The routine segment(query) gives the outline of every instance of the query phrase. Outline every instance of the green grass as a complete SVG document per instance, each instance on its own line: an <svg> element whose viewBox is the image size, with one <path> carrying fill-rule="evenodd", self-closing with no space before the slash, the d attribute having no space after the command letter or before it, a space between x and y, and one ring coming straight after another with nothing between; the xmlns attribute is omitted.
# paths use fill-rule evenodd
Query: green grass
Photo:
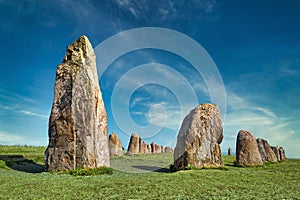
<svg viewBox="0 0 300 200"><path fill-rule="evenodd" d="M169 173L167 169L172 162L172 154L156 154L154 155L141 155L132 157L126 156L111 159L111 164L114 169L117 165L119 170L114 170L112 175L90 176L73 176L65 174L39 173L29 173L19 170L13 170L0 159L0 199L300 199L300 160L289 160L277 163L269 163L260 167L234 167L235 158L231 156L224 156L225 170L206 169L202 170L194 170L194 169L173 173ZM25 159L30 160L41 157L43 157L44 148L40 147L6 147L0 146L0 155L23 155ZM159 166L165 166L164 170L158 170L158 172L152 172Z"/></svg>
<svg viewBox="0 0 300 200"><path fill-rule="evenodd" d="M66 174L76 176L87 176L104 175L112 175L113 173L113 169L109 167L101 167L92 169L86 168L77 168L72 170L54 171L50 172L53 174Z"/></svg>

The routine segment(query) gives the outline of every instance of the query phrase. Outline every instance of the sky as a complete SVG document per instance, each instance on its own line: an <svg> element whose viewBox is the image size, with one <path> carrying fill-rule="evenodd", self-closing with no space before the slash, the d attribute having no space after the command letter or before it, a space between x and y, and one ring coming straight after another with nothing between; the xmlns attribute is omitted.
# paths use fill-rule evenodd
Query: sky
<svg viewBox="0 0 300 200"><path fill-rule="evenodd" d="M177 36L183 34L200 45L211 60L212 67L206 72L192 64L190 60L167 49L151 48L143 48L131 51L116 58L100 75L99 80L108 118L108 131L117 133L126 149L129 141L129 136L132 132L139 133L148 144L153 141L159 144L174 146L182 120L189 111L201 103L220 103L224 133L224 138L221 147L224 153L230 146L234 151L237 132L242 129L252 132L256 137L267 139L272 146L284 146L288 158L300 158L300 110L299 106L300 90L300 2L296 0L285 1L279 0L270 1L246 0L242 1L166 0L149 1L145 0L102 0L98 1L86 0L81 1L61 0L54 1L14 0L10 1L0 0L0 145L39 145L46 146L48 142L48 121L53 100L56 66L62 62L66 47L83 34L89 38L95 50L98 63L108 58L96 49L103 47L104 42L115 35L124 36L127 31L148 27L160 28L176 32ZM125 43L112 45L103 50L109 53L122 48L124 44L130 45L148 39L142 36L127 39ZM187 55L199 53L186 44L179 41L175 45L181 44ZM167 37L163 34L164 44L174 47ZM198 60L202 61L203 57L199 56Z"/></svg>

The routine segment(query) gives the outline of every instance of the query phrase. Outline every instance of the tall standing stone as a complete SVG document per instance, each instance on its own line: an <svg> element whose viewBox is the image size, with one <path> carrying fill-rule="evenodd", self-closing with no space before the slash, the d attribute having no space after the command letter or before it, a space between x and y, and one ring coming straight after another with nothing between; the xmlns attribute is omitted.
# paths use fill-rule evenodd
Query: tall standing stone
<svg viewBox="0 0 300 200"><path fill-rule="evenodd" d="M133 133L131 136L128 148L128 153L134 154L138 154L140 151L140 143L141 139L139 135Z"/></svg>
<svg viewBox="0 0 300 200"><path fill-rule="evenodd" d="M223 166L222 158L221 155L222 155L220 145L223 139L223 131L219 108L215 105L211 104L201 104L190 112L183 121L178 135L177 142L174 152L174 166L175 170L179 170L183 169L187 166L192 166L197 168L208 167L219 167Z"/></svg>
<svg viewBox="0 0 300 200"><path fill-rule="evenodd" d="M228 156L232 156L233 155L232 150L229 146L228 151Z"/></svg>
<svg viewBox="0 0 300 200"><path fill-rule="evenodd" d="M247 131L243 130L240 130L237 137L236 146L236 161L238 165L251 166L261 165L263 164L262 160L261 155L258 149L258 145L255 136L251 133Z"/></svg>
<svg viewBox="0 0 300 200"><path fill-rule="evenodd" d="M118 156L118 157L123 155L122 144L116 133L111 133L109 137L109 148L110 156Z"/></svg>
<svg viewBox="0 0 300 200"><path fill-rule="evenodd" d="M49 144L45 153L45 162L47 171L58 170L68 170L81 167L92 168L103 166L110 166L107 130L107 118L103 100L99 85L96 64L96 57L87 36L82 36L72 44L67 47L65 56L61 64L57 65L56 78L54 92L54 98L51 113L49 120Z"/></svg>

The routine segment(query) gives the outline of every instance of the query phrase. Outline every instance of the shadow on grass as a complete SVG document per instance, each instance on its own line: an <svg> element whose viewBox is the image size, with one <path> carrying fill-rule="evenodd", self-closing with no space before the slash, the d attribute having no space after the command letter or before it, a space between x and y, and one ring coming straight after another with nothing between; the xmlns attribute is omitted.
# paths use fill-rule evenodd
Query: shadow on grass
<svg viewBox="0 0 300 200"><path fill-rule="evenodd" d="M45 171L45 166L34 162L35 161L27 159L22 155L0 155L0 160L4 161L7 167L8 167L14 170L30 173L40 173Z"/></svg>
<svg viewBox="0 0 300 200"><path fill-rule="evenodd" d="M131 167L147 171L163 173L171 173L169 169L167 168L163 168L156 166L133 166Z"/></svg>

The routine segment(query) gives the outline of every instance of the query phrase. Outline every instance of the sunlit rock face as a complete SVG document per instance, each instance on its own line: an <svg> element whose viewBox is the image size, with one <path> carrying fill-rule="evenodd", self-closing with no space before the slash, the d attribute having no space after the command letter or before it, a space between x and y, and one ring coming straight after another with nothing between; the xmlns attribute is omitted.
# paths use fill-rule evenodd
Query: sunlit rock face
<svg viewBox="0 0 300 200"><path fill-rule="evenodd" d="M153 142L149 145L151 145L152 153L161 153L161 146Z"/></svg>
<svg viewBox="0 0 300 200"><path fill-rule="evenodd" d="M122 144L116 133L111 133L109 136L109 148L110 156L115 156L119 157L123 155Z"/></svg>
<svg viewBox="0 0 300 200"><path fill-rule="evenodd" d="M130 138L130 141L128 147L128 153L133 154L138 154L140 151L140 147L141 139L139 135L133 133Z"/></svg>
<svg viewBox="0 0 300 200"><path fill-rule="evenodd" d="M219 108L215 105L211 104L201 104L190 112L183 121L178 135L177 142L174 152L174 169L179 170L183 169L187 166L192 166L197 168L208 167L219 167L223 166L221 151L220 145L223 139L223 131Z"/></svg>
<svg viewBox="0 0 300 200"><path fill-rule="evenodd" d="M56 77L54 91L54 98L51 113L49 120L49 144L45 153L45 162L47 171L58 170L68 170L81 167L90 168L94 168L102 166L110 166L107 130L107 118L101 91L100 90L96 65L96 57L87 36L83 36L67 47L65 56L62 63L57 66Z"/></svg>
<svg viewBox="0 0 300 200"><path fill-rule="evenodd" d="M263 163L260 152L259 151L257 142L255 136L251 133L247 131L243 130L240 130L237 137L236 146L236 161L238 165L249 166L253 166L262 165Z"/></svg>

